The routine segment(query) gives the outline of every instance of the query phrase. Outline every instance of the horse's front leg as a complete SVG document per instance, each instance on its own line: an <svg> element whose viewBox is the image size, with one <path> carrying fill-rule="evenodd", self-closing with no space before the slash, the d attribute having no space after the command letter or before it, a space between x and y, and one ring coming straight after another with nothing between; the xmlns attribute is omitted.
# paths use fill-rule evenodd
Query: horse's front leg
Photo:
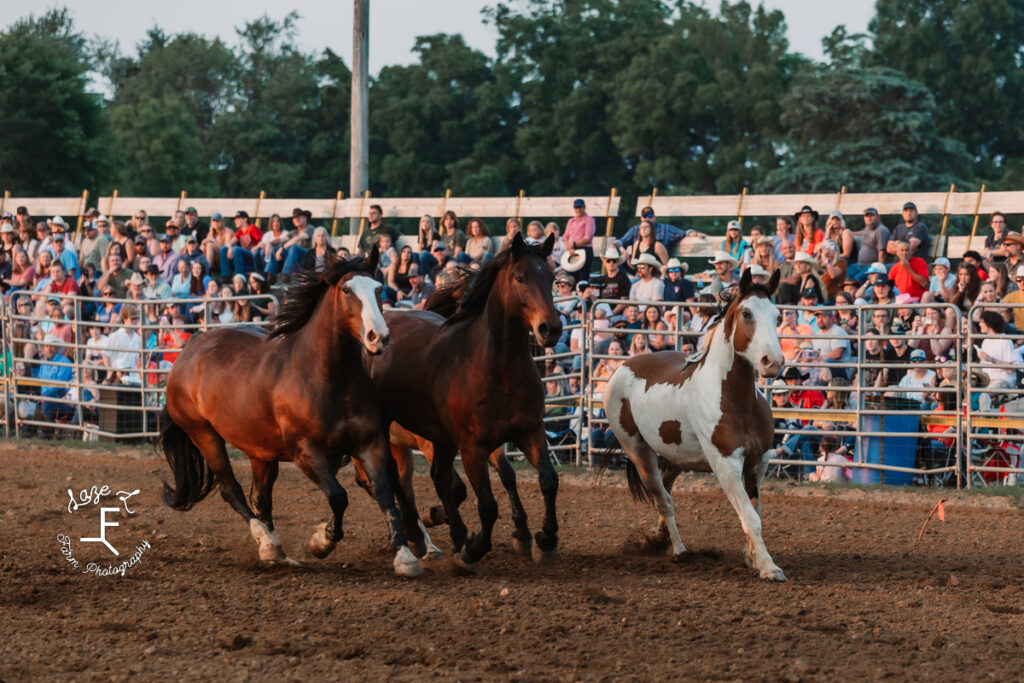
<svg viewBox="0 0 1024 683"><path fill-rule="evenodd" d="M490 452L468 441L460 445L463 465L469 481L477 496L478 502L478 513L481 524L481 532L470 535L461 553L453 556L453 560L464 569L474 569L485 554L491 550L493 528L498 515L497 506L490 483L488 464Z"/></svg>
<svg viewBox="0 0 1024 683"><path fill-rule="evenodd" d="M516 474L509 461L503 452L503 448L499 447L492 452L489 459L492 466L496 469L503 486L507 492L512 510L512 518L515 528L512 535L514 547L519 554L530 556L532 547L532 541L527 521L527 515L521 501L518 491Z"/></svg>
<svg viewBox="0 0 1024 683"><path fill-rule="evenodd" d="M373 496L387 519L390 543L395 552L394 568L397 575L409 577L415 577L423 573L423 569L415 555L411 552L407 544L409 538L415 543L422 543L422 534L416 523L418 519L411 510L398 482L397 470L389 452L386 430L362 448L356 456L373 491Z"/></svg>
<svg viewBox="0 0 1024 683"><path fill-rule="evenodd" d="M308 546L310 553L319 558L323 558L330 554L343 537L343 516L348 504L348 494L335 477L337 468L333 466L322 444L307 441L300 444L299 451L295 461L296 466L321 489L326 497L332 513L330 521L319 525L310 539Z"/></svg>
<svg viewBox="0 0 1024 683"><path fill-rule="evenodd" d="M541 531L535 533L533 555L535 561L542 562L553 560L557 556L558 536L558 524L556 514L556 499L558 488L558 477L550 457L545 432L542 427L517 442L520 448L537 471L540 489L544 499L545 513Z"/></svg>

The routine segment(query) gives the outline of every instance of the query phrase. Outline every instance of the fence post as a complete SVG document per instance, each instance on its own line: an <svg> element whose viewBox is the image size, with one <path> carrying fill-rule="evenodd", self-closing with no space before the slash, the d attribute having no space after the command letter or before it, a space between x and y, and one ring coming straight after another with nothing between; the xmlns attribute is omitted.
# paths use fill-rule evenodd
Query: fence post
<svg viewBox="0 0 1024 683"><path fill-rule="evenodd" d="M261 221L259 217L260 206L262 201L266 195L265 191L261 190L257 199L254 211L254 220L257 227L261 227Z"/></svg>
<svg viewBox="0 0 1024 683"><path fill-rule="evenodd" d="M85 208L88 198L88 190L84 190L79 200L77 212L77 219L75 232L76 236L80 233L83 224Z"/></svg>
<svg viewBox="0 0 1024 683"><path fill-rule="evenodd" d="M737 216L737 220L742 228L742 222L743 218L742 213L742 207L743 201L747 193L748 188L745 185L738 197L737 204L736 212Z"/></svg>
<svg viewBox="0 0 1024 683"><path fill-rule="evenodd" d="M447 188L444 196L440 204L438 211L438 232L441 233L442 225L441 225L446 207L447 200L451 197L451 189Z"/></svg>
<svg viewBox="0 0 1024 683"><path fill-rule="evenodd" d="M114 212L113 214L114 204L115 201L118 197L118 189L115 188L108 202L108 207L107 216L111 224L114 220Z"/></svg>
<svg viewBox="0 0 1024 683"><path fill-rule="evenodd" d="M365 200L371 197L371 192L367 189L364 193L359 206L359 228L355 247L357 249L365 229L366 221L364 213L364 208Z"/></svg>
<svg viewBox="0 0 1024 683"><path fill-rule="evenodd" d="M518 223L519 222L520 214L520 203L521 199L525 196L525 192L522 188L515 199L514 213L514 217Z"/></svg>
<svg viewBox="0 0 1024 683"><path fill-rule="evenodd" d="M606 250L609 245L609 241L613 236L614 217L612 216L610 211L611 205L617 193L617 189L613 186L608 197L605 214L606 220L605 238L602 247ZM601 260L601 270L602 274L606 273L606 269L602 258L603 253L596 256Z"/></svg>
<svg viewBox="0 0 1024 683"><path fill-rule="evenodd" d="M181 210L181 206L183 202L187 196L187 190L182 190L179 195L176 205L175 213Z"/></svg>
<svg viewBox="0 0 1024 683"><path fill-rule="evenodd" d="M10 191L6 189L3 193L2 198L0 198L0 213L2 213L6 204L6 202L10 197Z"/></svg>
<svg viewBox="0 0 1024 683"><path fill-rule="evenodd" d="M658 189L655 185L650 193L648 198L647 205L653 207L653 202L658 193Z"/></svg>
<svg viewBox="0 0 1024 683"><path fill-rule="evenodd" d="M974 211L972 230L967 242L966 250L970 250L971 243L976 233L979 218L979 214L978 214L982 197L986 187L985 184L982 184L977 196Z"/></svg>
<svg viewBox="0 0 1024 683"><path fill-rule="evenodd" d="M337 191L335 199L332 206L331 221L332 219L331 237L335 237L338 222L337 215L337 207L339 202L343 196L343 191Z"/></svg>
<svg viewBox="0 0 1024 683"><path fill-rule="evenodd" d="M949 216L947 212L949 198L955 188L955 184L951 184L949 190L947 191L942 210L942 222L940 235L933 246L932 255L933 260L936 257L939 245L939 244L945 236L947 228Z"/></svg>

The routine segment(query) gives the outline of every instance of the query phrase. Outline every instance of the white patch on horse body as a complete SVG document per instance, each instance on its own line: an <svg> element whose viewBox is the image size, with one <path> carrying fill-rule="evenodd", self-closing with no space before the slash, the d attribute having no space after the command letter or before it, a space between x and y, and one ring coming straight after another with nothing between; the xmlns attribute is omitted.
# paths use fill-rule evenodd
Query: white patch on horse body
<svg viewBox="0 0 1024 683"><path fill-rule="evenodd" d="M378 339L382 339L388 336L389 331L377 300L377 292L382 289L382 285L371 277L360 274L349 279L348 285L352 291L362 303L363 338L365 343L366 336L371 330L376 334Z"/></svg>
<svg viewBox="0 0 1024 683"><path fill-rule="evenodd" d="M393 563L396 575L407 577L416 577L422 574L424 570L416 557L405 545L397 550Z"/></svg>
<svg viewBox="0 0 1024 683"><path fill-rule="evenodd" d="M259 560L266 562L283 561L287 559L279 540L275 532L270 530L264 523L257 518L250 519L250 531L259 548Z"/></svg>

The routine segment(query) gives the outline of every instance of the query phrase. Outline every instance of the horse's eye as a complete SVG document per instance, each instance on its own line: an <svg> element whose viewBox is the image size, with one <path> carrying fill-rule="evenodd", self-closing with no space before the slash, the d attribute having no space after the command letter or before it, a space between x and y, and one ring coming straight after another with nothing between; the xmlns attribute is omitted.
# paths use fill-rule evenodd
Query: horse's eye
<svg viewBox="0 0 1024 683"><path fill-rule="evenodd" d="M744 320L751 320L752 316L750 312L746 310L744 310L742 315Z"/></svg>
<svg viewBox="0 0 1024 683"><path fill-rule="evenodd" d="M342 290L344 294L351 294L352 292L351 288L348 286L343 286Z"/></svg>
<svg viewBox="0 0 1024 683"><path fill-rule="evenodd" d="M518 273L515 277L516 282L521 283L523 283L525 280L524 276Z"/></svg>

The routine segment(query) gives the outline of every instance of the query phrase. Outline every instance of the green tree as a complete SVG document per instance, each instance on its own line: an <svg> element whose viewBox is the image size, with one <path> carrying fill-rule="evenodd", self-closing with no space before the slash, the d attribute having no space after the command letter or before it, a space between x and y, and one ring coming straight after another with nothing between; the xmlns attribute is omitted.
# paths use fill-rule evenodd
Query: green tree
<svg viewBox="0 0 1024 683"><path fill-rule="evenodd" d="M17 21L0 34L0 89L8 98L0 113L0 186L14 194L75 195L87 188L95 192L107 189L113 165L110 152L109 129L99 96L88 91L88 73L92 66L87 39L76 31L66 9L48 11L38 18L31 16Z"/></svg>
<svg viewBox="0 0 1024 683"><path fill-rule="evenodd" d="M942 188L954 181L962 187L970 172L970 159L962 143L941 137L936 124L938 106L924 85L888 68L860 69L825 69L805 76L794 86L782 118L790 149L783 166L769 173L764 182L764 189L775 192L830 192L844 185L852 192L907 191Z"/></svg>
<svg viewBox="0 0 1024 683"><path fill-rule="evenodd" d="M509 119L513 114L506 95L496 85L490 61L485 55L466 46L462 35L437 35L418 37L414 48L420 62L411 66L385 67L371 86L371 179L376 191L420 195L437 194L449 187L462 195L502 195L514 192L516 178L521 176L513 149Z"/></svg>
<svg viewBox="0 0 1024 683"><path fill-rule="evenodd" d="M311 112L314 117L314 131L308 147L308 167L306 185L310 196L333 196L339 189L347 191L349 185L350 121L351 91L351 71L340 57L329 49L324 51L315 66L315 76L319 89L319 105Z"/></svg>
<svg viewBox="0 0 1024 683"><path fill-rule="evenodd" d="M869 30L874 36L873 63L894 68L923 83L935 94L936 121L940 135L963 141L975 159L977 172L989 178L997 174L1005 159L1024 157L1024 57L1024 0L879 0Z"/></svg>

